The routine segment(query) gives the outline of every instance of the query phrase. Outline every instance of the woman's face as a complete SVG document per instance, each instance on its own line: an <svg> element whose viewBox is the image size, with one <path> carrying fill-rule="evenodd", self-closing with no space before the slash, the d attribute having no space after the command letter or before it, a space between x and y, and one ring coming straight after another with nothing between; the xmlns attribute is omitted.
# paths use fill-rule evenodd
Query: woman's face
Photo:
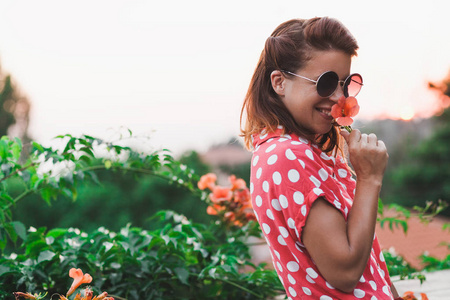
<svg viewBox="0 0 450 300"><path fill-rule="evenodd" d="M312 139L316 134L324 134L330 131L333 119L330 114L331 108L343 94L342 88L339 84L333 95L326 98L319 96L317 92L315 83L309 81L302 78L292 76L286 77L285 75L283 83L283 92L280 96L285 105L299 126L303 128L307 137ZM315 80L317 80L321 74L327 71L333 71L337 73L340 80L345 80L350 73L351 61L351 56L341 51L335 50L327 50L325 51L314 51L311 58L303 68L295 71L296 74Z"/></svg>

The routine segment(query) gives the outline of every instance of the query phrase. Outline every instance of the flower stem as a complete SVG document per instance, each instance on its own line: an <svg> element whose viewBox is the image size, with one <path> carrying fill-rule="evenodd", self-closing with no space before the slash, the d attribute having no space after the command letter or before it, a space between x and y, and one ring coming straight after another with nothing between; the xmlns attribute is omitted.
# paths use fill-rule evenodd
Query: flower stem
<svg viewBox="0 0 450 300"><path fill-rule="evenodd" d="M351 126L341 126L341 129L344 129L347 130L350 134L352 130Z"/></svg>

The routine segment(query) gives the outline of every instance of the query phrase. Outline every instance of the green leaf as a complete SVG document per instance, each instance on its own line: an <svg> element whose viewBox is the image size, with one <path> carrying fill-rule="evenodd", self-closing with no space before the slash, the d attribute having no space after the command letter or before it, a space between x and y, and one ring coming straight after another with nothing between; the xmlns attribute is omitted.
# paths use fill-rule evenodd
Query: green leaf
<svg viewBox="0 0 450 300"><path fill-rule="evenodd" d="M184 284L189 285L188 280L189 276L189 272L186 268L178 267L174 269L176 275L179 280Z"/></svg>
<svg viewBox="0 0 450 300"><path fill-rule="evenodd" d="M37 263L39 263L43 261L48 261L52 260L52 259L56 254L53 252L49 250L43 250L39 255L37 259Z"/></svg>
<svg viewBox="0 0 450 300"><path fill-rule="evenodd" d="M26 228L24 224L18 221L13 221L15 222L11 222L12 225L14 229L17 234L22 240L26 240L27 236L27 233Z"/></svg>

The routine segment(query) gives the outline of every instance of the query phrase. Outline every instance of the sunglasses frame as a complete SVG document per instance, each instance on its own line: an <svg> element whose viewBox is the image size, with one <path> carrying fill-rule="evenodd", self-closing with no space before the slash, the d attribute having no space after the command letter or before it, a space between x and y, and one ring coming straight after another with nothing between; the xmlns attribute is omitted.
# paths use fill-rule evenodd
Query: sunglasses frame
<svg viewBox="0 0 450 300"><path fill-rule="evenodd" d="M281 70L281 72L289 74L309 81L315 83L316 87L316 90L319 95L320 96L325 98L333 95L337 89L338 85L342 86L345 97L349 97L348 92L345 91L344 87L350 85L350 81L353 76L357 76L361 79L361 83L358 82L354 80L351 80L361 86L357 93L354 95L352 95L352 97L356 97L359 93L363 84L364 86L362 76L358 73L353 73L348 76L345 80L339 80L339 77L337 73L333 71L327 71L323 73L319 76L317 80L314 80L304 76L299 75L289 71L283 70ZM327 95L321 95L318 91L318 84L320 80L324 75L329 73L334 74L337 79L337 83L335 88L331 94Z"/></svg>

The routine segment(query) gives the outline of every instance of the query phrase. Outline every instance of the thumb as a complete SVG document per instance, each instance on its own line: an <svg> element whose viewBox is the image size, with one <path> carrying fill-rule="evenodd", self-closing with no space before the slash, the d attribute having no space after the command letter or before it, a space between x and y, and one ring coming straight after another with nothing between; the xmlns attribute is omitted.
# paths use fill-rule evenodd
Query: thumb
<svg viewBox="0 0 450 300"><path fill-rule="evenodd" d="M350 133L346 130L341 130L340 133L341 136L343 137L347 144L349 144L349 139Z"/></svg>

